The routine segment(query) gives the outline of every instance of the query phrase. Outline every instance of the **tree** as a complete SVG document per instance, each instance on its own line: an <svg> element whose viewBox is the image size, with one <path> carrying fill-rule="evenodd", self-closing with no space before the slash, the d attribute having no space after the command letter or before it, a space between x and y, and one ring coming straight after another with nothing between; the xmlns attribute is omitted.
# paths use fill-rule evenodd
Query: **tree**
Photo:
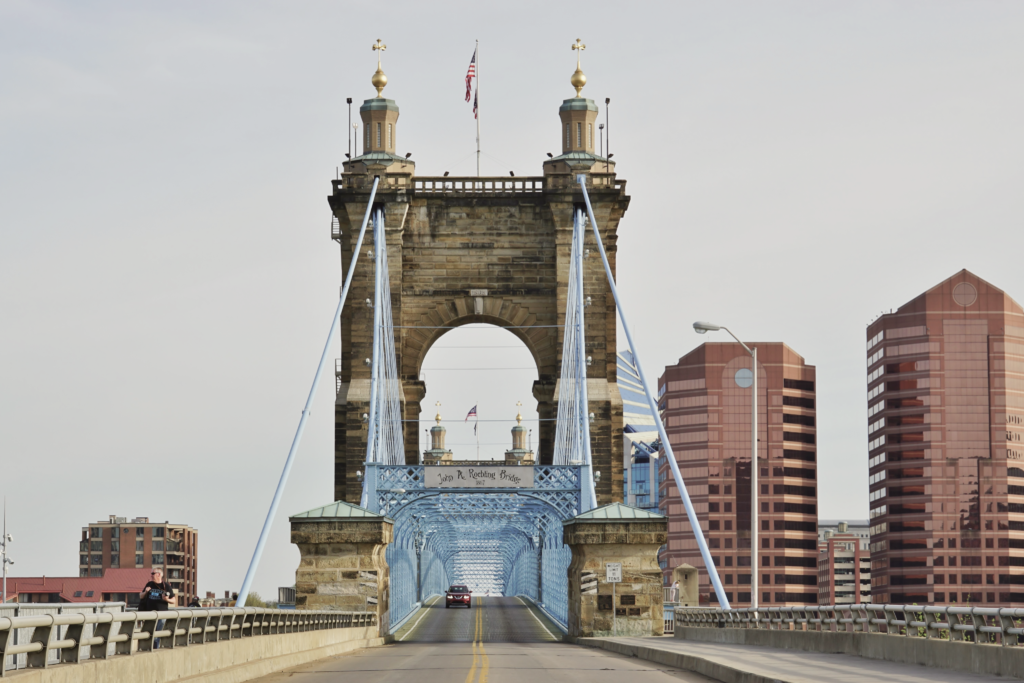
<svg viewBox="0 0 1024 683"><path fill-rule="evenodd" d="M252 590L247 596L245 604L246 607L255 607L264 608L268 605L260 596L258 592Z"/></svg>

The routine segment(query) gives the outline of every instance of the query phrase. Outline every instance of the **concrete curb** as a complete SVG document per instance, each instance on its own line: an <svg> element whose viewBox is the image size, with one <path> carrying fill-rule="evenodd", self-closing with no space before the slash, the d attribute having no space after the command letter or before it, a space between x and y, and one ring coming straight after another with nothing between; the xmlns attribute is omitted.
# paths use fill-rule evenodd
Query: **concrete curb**
<svg viewBox="0 0 1024 683"><path fill-rule="evenodd" d="M601 638L566 638L578 645L603 649L614 653L646 660L659 664L697 673L724 683L803 683L804 678L791 680L766 676L734 666L729 666L713 660L657 648L613 641Z"/></svg>
<svg viewBox="0 0 1024 683"><path fill-rule="evenodd" d="M525 595L518 595L517 597L525 600L542 612L555 627L561 632L563 640L567 637L567 629L554 618L543 605L539 604L530 597Z"/></svg>

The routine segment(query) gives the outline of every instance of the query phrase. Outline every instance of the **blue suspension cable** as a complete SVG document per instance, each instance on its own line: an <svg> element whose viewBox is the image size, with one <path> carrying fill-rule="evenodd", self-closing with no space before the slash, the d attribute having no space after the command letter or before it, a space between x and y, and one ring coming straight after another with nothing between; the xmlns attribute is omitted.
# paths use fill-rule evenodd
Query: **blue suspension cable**
<svg viewBox="0 0 1024 683"><path fill-rule="evenodd" d="M253 580L271 527L296 455L329 352L336 334L342 309L346 301L367 225L369 220L380 178L375 176L366 209L350 264L324 349L304 408L280 478L252 558L237 599L235 606L244 606Z"/></svg>
<svg viewBox="0 0 1024 683"><path fill-rule="evenodd" d="M577 179L583 194L591 224L602 259L609 284L636 366L651 411L655 419L668 462L685 508L702 556L721 608L730 609L729 604L695 512L673 452L655 400L642 368L639 355L636 350L624 312L618 296L616 285L598 228L586 186L586 175L580 174ZM759 567L753 567L752 571L759 571Z"/></svg>

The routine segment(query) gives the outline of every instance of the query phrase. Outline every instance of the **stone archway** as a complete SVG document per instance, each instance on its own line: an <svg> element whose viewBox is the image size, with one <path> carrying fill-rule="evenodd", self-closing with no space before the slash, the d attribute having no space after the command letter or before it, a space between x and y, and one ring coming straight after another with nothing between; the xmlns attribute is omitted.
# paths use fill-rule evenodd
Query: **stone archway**
<svg viewBox="0 0 1024 683"><path fill-rule="evenodd" d="M329 200L339 227L334 235L340 244L343 267L349 264L374 175L382 177L376 200L384 209L397 358L405 390L404 419L418 420L425 386L417 377L426 351L447 329L474 322L490 323L510 330L531 350L539 371L533 391L541 418L555 417L572 232L572 211L583 199L572 183L578 169L546 164L544 177L506 179L416 178L407 165L370 164L365 170L346 172L335 183ZM373 266L364 243L341 324L342 357L338 360L335 417L335 499L358 502L361 486L356 473L365 458L366 429L360 417L368 408L370 371L364 362L372 343L372 310L361 303L373 297ZM592 253L584 264L584 285L593 304L587 309L586 350L593 360L588 372L588 391L595 420L591 428L593 461L603 475L597 489L599 504L622 500L622 401L616 385L616 313L600 260L589 236ZM613 270L618 223L630 201L615 173L591 173L582 168ZM552 457L555 422L541 422L538 444L543 463ZM406 462L418 463L418 424L407 422Z"/></svg>
<svg viewBox="0 0 1024 683"><path fill-rule="evenodd" d="M530 327L533 317L525 307L494 297L470 297L468 301L439 304L432 312L421 314L421 326L404 337L401 349L403 385L405 389L406 449L406 463L417 462L419 426L414 420L418 420L421 414L423 397L426 393L426 384L419 379L423 362L433 345L452 329L474 323L490 324L508 331L524 344L531 354L538 373L538 379L534 381L532 393L537 402L537 410L539 419L537 451L541 464L550 464L555 430L553 420L557 413L557 403L554 399L554 383L560 368L557 350L546 328ZM515 320L524 320L516 325Z"/></svg>

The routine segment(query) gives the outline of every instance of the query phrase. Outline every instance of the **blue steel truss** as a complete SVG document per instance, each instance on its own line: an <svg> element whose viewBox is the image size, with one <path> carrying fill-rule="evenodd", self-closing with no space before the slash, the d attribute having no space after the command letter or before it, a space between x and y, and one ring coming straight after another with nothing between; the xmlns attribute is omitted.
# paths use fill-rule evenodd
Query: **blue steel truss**
<svg viewBox="0 0 1024 683"><path fill-rule="evenodd" d="M399 624L424 600L443 591L452 583L466 583L473 591L527 596L538 602L564 626L567 622L568 566L572 554L562 543L562 522L590 509L588 491L589 470L584 466L535 466L533 486L522 488L426 488L423 466L366 464L366 508L394 520L394 538L386 553L390 578L390 624Z"/></svg>

